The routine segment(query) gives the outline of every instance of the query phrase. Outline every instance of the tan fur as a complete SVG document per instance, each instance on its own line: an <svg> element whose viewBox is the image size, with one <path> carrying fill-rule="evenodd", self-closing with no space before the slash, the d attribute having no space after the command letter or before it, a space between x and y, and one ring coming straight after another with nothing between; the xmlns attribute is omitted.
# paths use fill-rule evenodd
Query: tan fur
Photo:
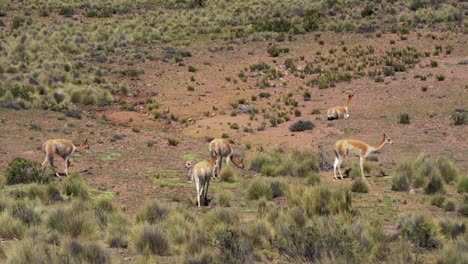
<svg viewBox="0 0 468 264"><path fill-rule="evenodd" d="M384 134L382 139L379 144L375 146L371 146L368 144L358 140L349 139L339 140L335 143L335 152L334 175L335 179L337 179L336 171L337 167L342 180L343 178L340 167L344 160L345 156L356 156L360 158L360 165L362 177L364 180L363 164L364 160L372 153L380 149L387 143L392 144L393 142L390 137Z"/></svg>
<svg viewBox="0 0 468 264"><path fill-rule="evenodd" d="M197 193L197 204L199 208L201 206L201 202L205 203L208 197L208 190L211 177L217 176L216 173L216 168L215 170L217 160L215 156L211 156L211 161L209 162L203 161L199 162L192 166L192 162L188 161L185 165L190 176L192 181L196 180L195 181Z"/></svg>
<svg viewBox="0 0 468 264"><path fill-rule="evenodd" d="M42 145L42 149L45 154L45 159L41 166L45 166L48 162L53 169L54 167L54 156L57 155L63 158L65 162L65 173L68 177L68 168L70 165L69 156L75 152L79 152L86 148L90 148L87 139L80 144L79 146L75 146L71 141L64 139L49 139Z"/></svg>
<svg viewBox="0 0 468 264"><path fill-rule="evenodd" d="M354 95L350 94L345 105L346 106L339 106L333 107L328 109L327 114L328 121L329 120L346 118L349 118L349 107L351 100L354 97L352 96Z"/></svg>
<svg viewBox="0 0 468 264"><path fill-rule="evenodd" d="M244 169L244 163L242 158L238 156L233 153L233 150L229 143L224 139L218 138L212 140L209 145L209 151L211 156L215 156L217 159L217 166L216 170L218 175L220 173L222 166L222 158L225 157L226 159L226 163L229 165L232 160L233 164L240 168Z"/></svg>

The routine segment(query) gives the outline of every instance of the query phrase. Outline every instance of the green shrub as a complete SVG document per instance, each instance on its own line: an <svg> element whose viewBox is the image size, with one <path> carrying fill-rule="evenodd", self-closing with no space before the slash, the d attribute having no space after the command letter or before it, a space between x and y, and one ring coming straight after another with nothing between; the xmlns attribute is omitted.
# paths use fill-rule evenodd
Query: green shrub
<svg viewBox="0 0 468 264"><path fill-rule="evenodd" d="M270 183L264 179L259 178L253 181L250 185L247 190L247 195L249 199L253 199L257 200L263 198L269 200L273 198L272 188Z"/></svg>
<svg viewBox="0 0 468 264"><path fill-rule="evenodd" d="M111 258L109 253L99 245L91 242L83 244L79 241L75 239L66 242L63 248L62 256L61 257L62 261L69 263L92 263L96 264L101 263L105 264L107 263L111 263Z"/></svg>
<svg viewBox="0 0 468 264"><path fill-rule="evenodd" d="M137 215L136 218L137 223L143 222L147 222L151 224L157 223L165 219L169 214L169 209L165 206L156 201L152 201L147 204L141 209L140 210Z"/></svg>
<svg viewBox="0 0 468 264"><path fill-rule="evenodd" d="M319 184L321 181L321 177L319 173L315 172L311 172L307 174L306 180L307 184L313 186Z"/></svg>
<svg viewBox="0 0 468 264"><path fill-rule="evenodd" d="M177 146L180 142L179 140L172 138L168 138L168 144L171 146Z"/></svg>
<svg viewBox="0 0 468 264"><path fill-rule="evenodd" d="M228 227L217 230L215 238L216 243L215 244L219 250L219 251L223 253L219 255L219 263L253 263L253 249L254 249L252 240L248 236L241 232L237 229L232 227Z"/></svg>
<svg viewBox="0 0 468 264"><path fill-rule="evenodd" d="M63 190L66 195L74 197L78 197L85 200L89 199L88 189L85 183L77 173L72 173L65 181L63 186Z"/></svg>
<svg viewBox="0 0 468 264"><path fill-rule="evenodd" d="M290 126L289 129L289 131L294 132L298 132L308 130L312 130L315 126L312 122L308 121L300 120Z"/></svg>
<svg viewBox="0 0 468 264"><path fill-rule="evenodd" d="M34 239L27 239L18 243L8 254L8 263L32 263L39 264L58 263L58 259L56 259L56 254L51 253L49 248L42 242Z"/></svg>
<svg viewBox="0 0 468 264"><path fill-rule="evenodd" d="M128 246L129 223L125 217L119 215L110 218L107 229L106 240L107 244L112 248L127 248Z"/></svg>
<svg viewBox="0 0 468 264"><path fill-rule="evenodd" d="M287 232L283 234L281 239L276 240L275 244L278 248L281 255L285 255L288 259L299 261L305 261L309 263L320 263L323 258L334 256L334 260L338 263L350 263L359 262L357 253L359 250L357 241L345 227L340 226L334 222L332 218L323 224L301 226L291 226L286 228Z"/></svg>
<svg viewBox="0 0 468 264"><path fill-rule="evenodd" d="M432 194L442 192L444 192L443 184L443 180L441 177L434 175L432 176L431 176L425 188L424 189L426 194Z"/></svg>
<svg viewBox="0 0 468 264"><path fill-rule="evenodd" d="M466 237L460 236L456 239L455 244L446 244L448 245L444 247L443 253L438 256L437 264L441 264L462 263L467 263L468 261L468 241Z"/></svg>
<svg viewBox="0 0 468 264"><path fill-rule="evenodd" d="M466 224L464 223L456 222L450 219L446 219L441 221L440 220L439 224L441 228L441 233L448 237L449 238L455 238L460 235L464 234L466 230Z"/></svg>
<svg viewBox="0 0 468 264"><path fill-rule="evenodd" d="M11 24L11 29L17 29L23 25L25 21L26 20L22 17L14 16L16 17L13 17Z"/></svg>
<svg viewBox="0 0 468 264"><path fill-rule="evenodd" d="M445 79L445 75L443 74L436 74L435 76L438 81L444 81Z"/></svg>
<svg viewBox="0 0 468 264"><path fill-rule="evenodd" d="M442 208L444 204L445 200L445 197L443 195L439 194L435 195L431 200L431 204L438 207Z"/></svg>
<svg viewBox="0 0 468 264"><path fill-rule="evenodd" d="M360 178L359 178L355 180L354 179L351 189L352 192L363 193L368 193L369 190L367 185L365 181Z"/></svg>
<svg viewBox="0 0 468 264"><path fill-rule="evenodd" d="M29 226L39 224L41 221L41 219L38 213L37 213L31 208L24 203L22 202L17 202L17 203L13 205L10 209L10 214L11 216L20 220L25 224Z"/></svg>
<svg viewBox="0 0 468 264"><path fill-rule="evenodd" d="M0 237L8 239L21 239L23 236L26 230L26 226L24 225L22 221L9 215L7 212L4 212L0 214Z"/></svg>
<svg viewBox="0 0 468 264"><path fill-rule="evenodd" d="M6 184L10 185L24 183L30 183L34 182L41 183L46 183L50 180L49 176L45 174L41 167L41 165L37 162L32 160L28 160L23 158L14 158L8 165L6 172Z"/></svg>
<svg viewBox="0 0 468 264"><path fill-rule="evenodd" d="M84 237L92 237L97 233L98 229L96 218L94 212L87 210L83 210L78 207L82 205L73 206L64 208L61 207L52 209L50 212L46 222L47 227L56 230L65 235L67 235L73 238Z"/></svg>
<svg viewBox="0 0 468 264"><path fill-rule="evenodd" d="M401 113L399 116L399 120L398 123L403 124L410 124L411 119L409 115L410 114L405 113Z"/></svg>
<svg viewBox="0 0 468 264"><path fill-rule="evenodd" d="M160 227L152 225L145 224L141 226L137 226L133 232L133 244L135 248L139 253L148 254L159 255L163 256L168 254L170 246L166 235Z"/></svg>
<svg viewBox="0 0 468 264"><path fill-rule="evenodd" d="M309 152L296 150L288 153L281 149L277 149L266 153L260 153L251 160L250 167L254 171L259 172L267 176L291 176L306 177L311 172L320 172L320 167L319 160L317 156Z"/></svg>
<svg viewBox="0 0 468 264"><path fill-rule="evenodd" d="M442 157L437 159L436 163L442 177L446 183L450 183L455 180L458 176L458 170L454 163L445 158Z"/></svg>
<svg viewBox="0 0 468 264"><path fill-rule="evenodd" d="M461 178L458 184L458 192L463 193L468 193L468 176L467 178L466 176Z"/></svg>
<svg viewBox="0 0 468 264"><path fill-rule="evenodd" d="M416 246L427 249L435 249L441 247L441 241L438 236L436 226L424 216L406 216L401 219L398 227L400 232L402 236L412 241Z"/></svg>
<svg viewBox="0 0 468 264"><path fill-rule="evenodd" d="M466 119L467 121L466 114L467 116L466 112L455 112L452 116L452 121L453 119L454 123L455 126L464 125L466 124Z"/></svg>
<svg viewBox="0 0 468 264"><path fill-rule="evenodd" d="M69 17L73 16L74 12L74 9L70 7L61 7L59 11L59 15L66 16L64 17Z"/></svg>
<svg viewBox="0 0 468 264"><path fill-rule="evenodd" d="M228 226L236 226L238 225L240 221L239 216L237 211L227 208L214 208L216 209L210 211L208 215L204 218L205 224L211 227L215 227L215 226L219 225L223 227Z"/></svg>
<svg viewBox="0 0 468 264"><path fill-rule="evenodd" d="M220 175L220 179L225 182L229 182L230 183L235 182L236 178L234 174L234 173L231 168L227 167L226 167L222 169Z"/></svg>
<svg viewBox="0 0 468 264"><path fill-rule="evenodd" d="M233 197L231 192L226 191L217 195L217 204L218 204L223 207L229 207L231 206L230 202L231 204L232 197Z"/></svg>
<svg viewBox="0 0 468 264"><path fill-rule="evenodd" d="M449 200L447 201L443 204L443 207L446 212L447 211L454 211L456 208L455 203L453 201Z"/></svg>

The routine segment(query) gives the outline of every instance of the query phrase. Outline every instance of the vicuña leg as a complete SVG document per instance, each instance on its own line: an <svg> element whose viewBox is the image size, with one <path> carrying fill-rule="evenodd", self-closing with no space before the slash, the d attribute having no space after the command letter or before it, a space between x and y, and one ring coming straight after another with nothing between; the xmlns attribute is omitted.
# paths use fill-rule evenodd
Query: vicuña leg
<svg viewBox="0 0 468 264"><path fill-rule="evenodd" d="M339 161L338 157L335 157L334 168L334 178L337 179L338 179L337 177L336 170L337 172L337 167L339 163Z"/></svg>
<svg viewBox="0 0 468 264"><path fill-rule="evenodd" d="M69 159L68 161L68 157L67 157L64 159L65 163L65 175L68 176L68 168L70 164Z"/></svg>
<svg viewBox="0 0 468 264"><path fill-rule="evenodd" d="M197 177L195 177L195 181L197 193L197 199L198 207L200 207L200 201L201 193L200 186L201 188L200 183L200 179Z"/></svg>
<svg viewBox="0 0 468 264"><path fill-rule="evenodd" d="M209 178L204 185L204 187L205 187L203 192L204 198L204 205L206 205L208 201L208 194L209 182Z"/></svg>
<svg viewBox="0 0 468 264"><path fill-rule="evenodd" d="M362 176L362 180L363 178L365 181L365 177L363 169L363 164L365 159L364 157L360 157L360 167Z"/></svg>

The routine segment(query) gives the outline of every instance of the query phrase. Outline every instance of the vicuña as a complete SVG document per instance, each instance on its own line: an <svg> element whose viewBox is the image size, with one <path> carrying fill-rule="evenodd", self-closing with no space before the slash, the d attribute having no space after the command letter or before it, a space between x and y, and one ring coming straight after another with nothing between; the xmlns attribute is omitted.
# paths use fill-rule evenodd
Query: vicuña
<svg viewBox="0 0 468 264"><path fill-rule="evenodd" d="M333 107L328 109L327 114L328 120L340 119L345 118L349 118L349 108L350 102L353 97L353 94L348 95L347 103L344 105L346 106L339 106Z"/></svg>
<svg viewBox="0 0 468 264"><path fill-rule="evenodd" d="M211 156L215 156L217 159L217 173L219 174L221 170L222 166L222 158L225 157L226 159L226 164L229 165L231 161L235 165L240 168L244 169L244 160L239 156L235 154L234 155L233 149L227 141L223 139L219 138L212 140L209 145L209 151Z"/></svg>
<svg viewBox="0 0 468 264"><path fill-rule="evenodd" d="M216 168L215 170L217 160L215 156L211 156L211 160L209 163L205 161L199 162L192 166L192 161L187 161L185 165L187 172L191 178L191 182L195 180L197 195L197 204L200 208L202 201L204 205L208 199L208 190L211 177L216 177L217 175Z"/></svg>
<svg viewBox="0 0 468 264"><path fill-rule="evenodd" d="M68 175L68 168L70 165L69 156L75 152L79 152L86 148L86 149L90 149L89 148L88 140L83 141L79 146L75 146L71 141L64 139L50 139L45 142L42 146L42 150L44 151L45 155L45 159L41 166L45 166L48 162L54 170L54 156L57 155L63 158L65 162L65 175L69 176ZM61 176L57 173L56 174L57 176Z"/></svg>

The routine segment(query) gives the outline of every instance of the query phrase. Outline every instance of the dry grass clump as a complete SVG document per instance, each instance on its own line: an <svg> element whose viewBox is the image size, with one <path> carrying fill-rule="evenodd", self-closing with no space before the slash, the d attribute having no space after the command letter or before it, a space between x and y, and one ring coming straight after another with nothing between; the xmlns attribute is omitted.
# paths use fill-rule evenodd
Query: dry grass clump
<svg viewBox="0 0 468 264"><path fill-rule="evenodd" d="M139 212L136 217L136 221L139 223L142 222L147 222L151 224L153 224L165 219L169 214L169 209L165 206L154 200L145 205Z"/></svg>
<svg viewBox="0 0 468 264"><path fill-rule="evenodd" d="M140 253L147 255L168 255L170 247L169 242L165 233L159 226L144 224L135 227L131 235L131 240L135 249Z"/></svg>
<svg viewBox="0 0 468 264"><path fill-rule="evenodd" d="M50 180L48 175L46 175L41 166L37 161L29 160L22 158L14 158L8 165L6 172L6 184L9 185L24 183L29 183L33 182L44 183L48 182Z"/></svg>
<svg viewBox="0 0 468 264"><path fill-rule="evenodd" d="M286 196L288 199L288 204L292 207L296 206L302 209L309 218L315 215L331 215L343 213L352 212L352 208L351 191L347 188L340 186L329 188L319 186L317 187L307 187L292 185L289 190Z"/></svg>
<svg viewBox="0 0 468 264"><path fill-rule="evenodd" d="M320 169L319 164L319 159L315 154L305 151L294 150L290 152L286 152L280 148L266 153L261 153L251 159L250 163L250 167L253 171L262 173L267 176L292 176L305 177L312 171L318 173Z"/></svg>
<svg viewBox="0 0 468 264"><path fill-rule="evenodd" d="M46 227L56 230L62 234L74 238L94 238L98 232L98 220L91 207L83 202L79 201L71 205L56 207L49 212L46 222Z"/></svg>
<svg viewBox="0 0 468 264"><path fill-rule="evenodd" d="M76 172L70 174L70 175L66 180L63 185L63 191L66 195L74 197L77 197L82 199L85 200L89 199L88 187L87 186L83 180Z"/></svg>
<svg viewBox="0 0 468 264"><path fill-rule="evenodd" d="M355 180L354 179L351 189L352 192L361 193L368 193L369 189L366 183L366 182L359 178Z"/></svg>
<svg viewBox="0 0 468 264"><path fill-rule="evenodd" d="M447 159L442 157L435 159L425 154L420 154L416 160L403 160L398 163L396 172L392 182L392 189L399 191L408 191L412 184L417 188L423 187L427 194L432 194L442 192L444 191L444 183L450 183L459 177L458 169L455 164Z"/></svg>
<svg viewBox="0 0 468 264"><path fill-rule="evenodd" d="M422 215L418 216L413 216L409 215L402 218L401 219L398 227L401 235L406 238L413 242L416 246L427 249L436 249L442 247L442 242L439 236L436 226L433 222Z"/></svg>

